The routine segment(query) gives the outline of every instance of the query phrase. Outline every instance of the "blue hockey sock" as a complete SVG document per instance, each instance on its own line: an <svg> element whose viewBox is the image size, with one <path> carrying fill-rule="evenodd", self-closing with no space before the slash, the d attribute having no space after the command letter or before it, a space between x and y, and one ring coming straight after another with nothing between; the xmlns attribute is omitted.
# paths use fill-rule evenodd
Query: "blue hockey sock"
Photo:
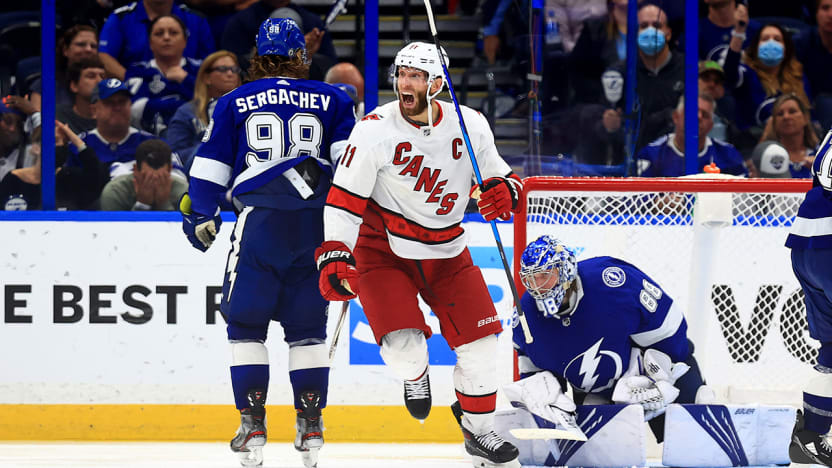
<svg viewBox="0 0 832 468"><path fill-rule="evenodd" d="M319 391L321 396L320 404L320 408L326 408L329 371L329 367L320 367L316 368L309 368L290 371L289 375L294 393L294 404L296 409L302 409L300 398L301 394L306 391Z"/></svg>
<svg viewBox="0 0 832 468"><path fill-rule="evenodd" d="M242 409L249 408L249 402L247 396L249 391L253 389L261 389L268 390L269 376L269 365L239 365L237 366L231 366L231 377L234 396L237 409Z"/></svg>

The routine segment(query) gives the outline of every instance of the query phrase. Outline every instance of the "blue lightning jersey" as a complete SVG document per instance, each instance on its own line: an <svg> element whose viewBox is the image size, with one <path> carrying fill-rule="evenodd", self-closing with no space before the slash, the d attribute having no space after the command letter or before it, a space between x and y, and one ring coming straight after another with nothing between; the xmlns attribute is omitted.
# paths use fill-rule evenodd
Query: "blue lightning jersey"
<svg viewBox="0 0 832 468"><path fill-rule="evenodd" d="M795 249L832 249L832 152L828 149L832 141L832 131L829 131L819 147L818 154L813 164L812 171L813 184L799 208L798 213L786 242L787 247Z"/></svg>
<svg viewBox="0 0 832 468"><path fill-rule="evenodd" d="M572 296L569 307L573 312L563 318L544 317L543 311L555 305L544 300L536 300L526 291L521 300L534 341L530 344L525 343L522 328L515 327L513 333L514 347L518 351L520 373L525 374L545 370L564 378L577 389L610 397L616 382L629 367L632 348L656 349L669 355L674 362L684 361L691 355L686 335L687 327L681 308L647 275L635 266L617 258L605 256L591 258L578 262L577 291Z"/></svg>
<svg viewBox="0 0 832 468"><path fill-rule="evenodd" d="M183 58L180 65L188 74L181 83L168 80L158 67L155 60L133 64L125 71L125 82L129 88L133 99L132 112L141 123L142 128L159 136L163 133L175 112L181 105L193 98L196 79L201 61L188 58Z"/></svg>
<svg viewBox="0 0 832 468"><path fill-rule="evenodd" d="M242 85L219 99L200 146L195 154L190 172L190 193L195 213L214 213L220 197L231 187L233 196L242 204L290 210L313 207L323 207L335 164L346 146L346 141L355 123L353 101L344 91L322 82L279 77L262 79ZM320 180L310 180L293 169L307 159L312 159L321 171Z"/></svg>
<svg viewBox="0 0 832 468"><path fill-rule="evenodd" d="M676 177L685 175L685 158L683 149L676 148L673 133L663 136L649 144L640 150L637 156L637 169L639 177ZM720 169L721 173L742 176L747 176L748 172L741 154L731 144L707 137L704 148L700 152L697 159L698 172L703 172L705 166L714 162Z"/></svg>

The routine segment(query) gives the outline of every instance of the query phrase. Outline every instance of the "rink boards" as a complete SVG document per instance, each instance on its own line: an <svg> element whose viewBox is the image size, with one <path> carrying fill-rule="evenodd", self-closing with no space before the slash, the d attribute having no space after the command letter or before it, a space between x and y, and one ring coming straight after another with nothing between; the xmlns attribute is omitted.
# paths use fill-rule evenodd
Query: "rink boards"
<svg viewBox="0 0 832 468"><path fill-rule="evenodd" d="M228 367L230 356L223 319L217 309L234 216L226 219L215 245L204 255L191 247L182 233L177 213L148 213L138 219L130 214L79 213L27 214L3 213L0 223L2 246L0 302L4 308L0 321L0 440L226 440L239 422L233 403ZM359 302L354 301L331 369L329 403L324 418L328 436L332 441L461 441L461 435L448 407L454 398L452 379L454 356L440 335L437 319L427 311L427 320L437 334L429 340L434 410L424 425L412 419L402 405L402 384L384 369ZM269 422L270 438L289 440L294 437L291 389L286 371L288 354L279 325L270 327L268 343L271 371ZM488 223L465 222L472 257L481 268L502 319L510 318L510 294ZM511 349L509 332L502 334L498 362L502 382L511 380ZM342 303L334 303L330 309L329 334L333 332ZM511 254L511 224L501 224L500 230Z"/></svg>

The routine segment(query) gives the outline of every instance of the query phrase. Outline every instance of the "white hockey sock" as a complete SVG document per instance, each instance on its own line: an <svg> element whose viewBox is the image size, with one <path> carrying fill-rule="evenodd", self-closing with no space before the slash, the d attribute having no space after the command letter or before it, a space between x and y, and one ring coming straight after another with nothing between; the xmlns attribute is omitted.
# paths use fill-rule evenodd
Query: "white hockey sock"
<svg viewBox="0 0 832 468"><path fill-rule="evenodd" d="M459 346L455 350L457 354L457 363L453 373L455 390L463 411L463 427L476 434L480 434L493 430L496 401L497 381L497 372L495 359L497 344L497 335L490 335L475 341Z"/></svg>

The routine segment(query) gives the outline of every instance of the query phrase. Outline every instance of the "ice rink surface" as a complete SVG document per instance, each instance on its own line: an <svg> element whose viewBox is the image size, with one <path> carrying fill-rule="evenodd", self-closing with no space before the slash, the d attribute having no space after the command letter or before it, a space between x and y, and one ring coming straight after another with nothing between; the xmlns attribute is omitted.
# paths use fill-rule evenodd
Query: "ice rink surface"
<svg viewBox="0 0 832 468"><path fill-rule="evenodd" d="M0 468L58 468L65 467L106 468L157 468L161 467L184 468L234 468L240 466L235 455L230 452L227 443L106 443L83 442L41 443L0 443ZM321 451L318 468L377 468L412 467L471 468L471 462L461 443L457 444L364 444L326 443ZM300 456L289 442L268 443L264 449L264 468L303 468Z"/></svg>
<svg viewBox="0 0 832 468"><path fill-rule="evenodd" d="M0 468L60 468L65 467L106 468L236 468L240 466L235 456L229 451L227 443L157 443L125 442L76 442L46 443L32 442L18 443L0 442ZM318 468L396 468L400 467L421 468L472 468L470 458L465 452L462 444L367 444L327 443L322 450ZM289 442L268 443L264 450L264 468L304 468L300 457ZM791 468L823 468L816 465L802 465L792 464ZM662 466L655 460L650 460L649 466L654 467Z"/></svg>

